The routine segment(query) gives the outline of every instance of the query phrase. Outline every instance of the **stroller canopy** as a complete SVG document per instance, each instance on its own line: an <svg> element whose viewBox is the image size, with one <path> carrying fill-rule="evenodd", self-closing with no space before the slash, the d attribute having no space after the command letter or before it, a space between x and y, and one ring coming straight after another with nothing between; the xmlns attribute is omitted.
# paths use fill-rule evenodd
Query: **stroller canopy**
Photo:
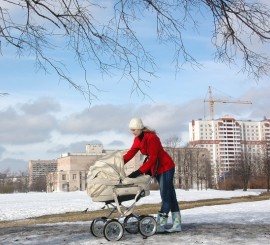
<svg viewBox="0 0 270 245"><path fill-rule="evenodd" d="M122 185L122 186L131 184L135 185L133 189L129 186L126 188L121 188L123 192L118 195L126 195L135 194L139 191L145 188L146 184L151 181L151 177L148 175L142 175L138 177L133 179L126 177L124 169L124 164L123 155L120 150L107 155L106 155L95 162L89 169L87 180L87 194L91 197L93 201L107 201L113 199L113 191L116 186ZM149 191L145 194L149 196Z"/></svg>
<svg viewBox="0 0 270 245"><path fill-rule="evenodd" d="M120 151L117 151L110 154L108 154L104 156L95 162L89 169L88 176L87 178L89 182L97 178L100 179L106 179L109 181L119 181L123 180L126 176L124 169L124 165L123 156Z"/></svg>
<svg viewBox="0 0 270 245"><path fill-rule="evenodd" d="M89 169L87 180L87 192L90 197L95 201L102 201L108 199L112 199L112 188L116 185L120 184L126 176L124 169L124 164L123 157L120 151L117 151L110 154L105 155L94 163Z"/></svg>

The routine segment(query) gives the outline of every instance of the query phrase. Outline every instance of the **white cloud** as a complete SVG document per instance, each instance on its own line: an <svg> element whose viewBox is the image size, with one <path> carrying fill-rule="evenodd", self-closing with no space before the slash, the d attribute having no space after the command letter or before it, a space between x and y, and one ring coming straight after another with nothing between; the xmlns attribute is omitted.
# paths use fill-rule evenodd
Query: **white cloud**
<svg viewBox="0 0 270 245"><path fill-rule="evenodd" d="M42 115L34 115L21 113L17 113L13 108L10 108L5 111L0 111L1 120L0 125L0 139L2 143L17 144L34 143L42 141L45 139L50 137L50 131L57 126L56 121L54 117L50 115L46 114Z"/></svg>
<svg viewBox="0 0 270 245"><path fill-rule="evenodd" d="M209 85L224 92L234 100L251 100L253 105L221 104L215 103L215 118L228 113L239 118L260 119L264 116L270 117L269 112L269 78L265 77L257 84L242 74L238 74L238 68L234 66L230 67L224 64L211 61L213 49L208 41L212 38L206 34L210 31L206 27L210 23L203 23L203 30L196 36L192 30L187 30L184 37L187 42L187 47L203 66L199 69L194 69L186 64L181 71L176 74L172 62L174 47L158 44L153 36L154 30L146 32L146 28L152 28L153 23L144 23L142 29L139 22L137 33L156 58L157 68L157 77L150 77L151 83L142 84L142 88L149 97L142 94L131 93L132 84L125 77L118 83L121 74L115 74L115 77L104 76L103 78L92 63L88 63L89 82L98 87L100 91L96 90L98 97L89 107L87 99L64 82L57 84L58 78L54 75L34 72L31 61L26 59L22 60L9 60L9 50L0 61L2 87L0 92L7 92L11 95L0 99L0 159L22 159L26 161L30 159L52 159L67 151L85 151L85 143L100 142L107 148L128 148L132 143L133 137L128 128L128 123L133 116L140 116L145 124L157 130L162 141L172 136L177 136L186 142L188 138L188 123L193 119L203 118L209 116L209 105L203 102ZM70 76L83 86L84 76L74 63L74 58L62 50L60 54L54 49L50 54L66 61ZM95 15L102 20L106 21L112 10L113 1L102 1L108 8L95 10ZM214 94L215 98L223 98L221 94Z"/></svg>

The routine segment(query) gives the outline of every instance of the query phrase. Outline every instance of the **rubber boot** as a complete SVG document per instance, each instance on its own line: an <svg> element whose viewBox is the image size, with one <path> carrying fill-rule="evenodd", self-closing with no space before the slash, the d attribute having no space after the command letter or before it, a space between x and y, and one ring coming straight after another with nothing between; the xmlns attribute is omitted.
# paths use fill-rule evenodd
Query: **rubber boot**
<svg viewBox="0 0 270 245"><path fill-rule="evenodd" d="M160 233L166 232L165 231L165 227L167 223L168 217L169 216L165 213L158 213L157 218L157 231L155 232Z"/></svg>
<svg viewBox="0 0 270 245"><path fill-rule="evenodd" d="M166 232L180 232L181 230L181 216L180 211L176 212L172 212L172 217L173 225L170 229L166 229Z"/></svg>

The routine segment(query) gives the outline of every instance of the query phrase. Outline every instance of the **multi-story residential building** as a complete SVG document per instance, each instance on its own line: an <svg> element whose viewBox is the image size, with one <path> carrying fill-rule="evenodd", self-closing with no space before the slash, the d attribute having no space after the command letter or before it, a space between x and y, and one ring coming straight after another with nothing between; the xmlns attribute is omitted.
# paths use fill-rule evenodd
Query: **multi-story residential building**
<svg viewBox="0 0 270 245"><path fill-rule="evenodd" d="M46 183L45 182L46 180L46 176L48 173L57 171L57 160L42 160L38 159L40 160L30 160L28 164L29 180L29 184L30 190L41 190L45 191L47 189L42 188L42 182Z"/></svg>
<svg viewBox="0 0 270 245"><path fill-rule="evenodd" d="M200 147L207 148L210 153L210 159L212 171L212 180L214 184L217 184L220 177L230 170L237 163L237 159L243 151L247 151L252 155L259 154L263 154L264 151L270 152L270 120L266 119L261 121L250 121L236 120L235 118L228 116L224 116L223 118L212 120L193 120L189 124L189 140L191 145L195 147Z"/></svg>

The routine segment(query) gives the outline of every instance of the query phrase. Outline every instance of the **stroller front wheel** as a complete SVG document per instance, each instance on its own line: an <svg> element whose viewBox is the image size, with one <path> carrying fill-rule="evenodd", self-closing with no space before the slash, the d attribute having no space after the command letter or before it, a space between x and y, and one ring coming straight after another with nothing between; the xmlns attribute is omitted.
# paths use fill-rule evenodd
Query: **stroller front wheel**
<svg viewBox="0 0 270 245"><path fill-rule="evenodd" d="M103 233L104 233L105 238L109 241L117 241L121 239L123 235L124 231L122 224L117 220L116 219L112 219L105 224Z"/></svg>
<svg viewBox="0 0 270 245"><path fill-rule="evenodd" d="M155 218L151 216L142 216L139 221L138 227L139 231L143 236L148 237L154 235L156 231L157 225Z"/></svg>

